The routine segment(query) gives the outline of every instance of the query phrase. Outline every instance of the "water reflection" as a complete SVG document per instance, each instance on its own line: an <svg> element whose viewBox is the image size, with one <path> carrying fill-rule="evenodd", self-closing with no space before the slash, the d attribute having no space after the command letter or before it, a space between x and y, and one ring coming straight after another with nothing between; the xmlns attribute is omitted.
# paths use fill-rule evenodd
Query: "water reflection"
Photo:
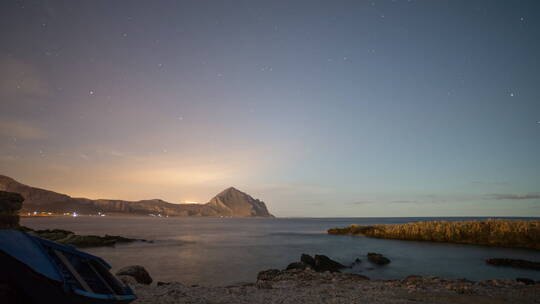
<svg viewBox="0 0 540 304"><path fill-rule="evenodd" d="M371 218L339 219L253 219L193 218L83 217L67 218L24 218L22 224L37 229L54 228L67 229L82 234L116 234L134 238L155 239L155 243L138 243L110 248L91 248L86 250L102 257L111 263L115 269L128 265L139 264L147 268L156 281L179 281L189 284L223 285L238 282L254 281L259 270L271 268L284 268L288 263L298 260L301 253L325 254L348 266L357 258L362 259L362 263L347 271L362 274L375 279L386 279L401 278L410 274L429 275L477 280L484 279L526 277L540 280L540 272L490 266L485 264L484 259L492 257L503 257L539 260L539 251L450 244L375 239L359 237L325 235L326 229L352 224L402 223L419 220L429 220L429 218ZM392 263L383 267L370 264L365 257L368 252L380 252L391 259Z"/></svg>

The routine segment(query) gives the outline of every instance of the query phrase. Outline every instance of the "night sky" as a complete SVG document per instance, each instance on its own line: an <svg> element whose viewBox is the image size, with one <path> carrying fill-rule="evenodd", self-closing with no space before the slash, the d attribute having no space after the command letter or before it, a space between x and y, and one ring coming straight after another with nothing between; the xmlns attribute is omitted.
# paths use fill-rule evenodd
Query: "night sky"
<svg viewBox="0 0 540 304"><path fill-rule="evenodd" d="M6 1L0 1L0 172L21 182L75 196L137 200L157 197L175 203L186 201L206 202L220 190L232 185L265 201L276 216L428 216L477 215L540 216L540 1L124 1Z"/></svg>

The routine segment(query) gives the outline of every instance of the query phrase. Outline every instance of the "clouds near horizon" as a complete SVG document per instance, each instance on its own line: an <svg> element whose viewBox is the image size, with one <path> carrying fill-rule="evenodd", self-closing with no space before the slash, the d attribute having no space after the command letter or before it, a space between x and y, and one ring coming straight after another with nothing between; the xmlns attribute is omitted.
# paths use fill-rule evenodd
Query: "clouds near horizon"
<svg viewBox="0 0 540 304"><path fill-rule="evenodd" d="M524 194L493 194L489 196L491 197L498 200L521 200L536 199L540 199L540 193L528 193Z"/></svg>

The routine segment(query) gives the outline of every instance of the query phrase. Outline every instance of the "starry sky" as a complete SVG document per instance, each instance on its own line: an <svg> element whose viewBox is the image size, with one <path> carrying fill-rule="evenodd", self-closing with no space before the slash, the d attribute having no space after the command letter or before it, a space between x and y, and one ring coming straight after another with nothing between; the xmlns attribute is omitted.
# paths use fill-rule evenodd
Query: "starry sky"
<svg viewBox="0 0 540 304"><path fill-rule="evenodd" d="M265 201L274 215L319 217L358 216L540 216L540 1L314 1L9 1L0 1L0 173L27 184L81 197L136 200L158 198L175 203L188 201L205 202L227 186L234 186Z"/></svg>

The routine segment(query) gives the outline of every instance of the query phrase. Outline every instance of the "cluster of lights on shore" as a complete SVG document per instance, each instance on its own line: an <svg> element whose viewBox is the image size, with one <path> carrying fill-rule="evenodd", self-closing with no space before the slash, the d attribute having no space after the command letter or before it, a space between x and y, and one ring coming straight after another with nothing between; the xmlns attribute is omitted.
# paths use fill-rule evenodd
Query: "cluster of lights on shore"
<svg viewBox="0 0 540 304"><path fill-rule="evenodd" d="M35 211L31 212L27 212L27 215L30 216L49 215L47 216L58 215L51 212ZM75 212L66 212L61 215L67 216L78 217L79 215L79 213ZM148 214L149 216L154 217L170 217L167 215L163 215L160 213L156 214ZM106 214L101 212L98 212L97 215L102 217L106 216ZM92 216L91 214L88 216Z"/></svg>
<svg viewBox="0 0 540 304"><path fill-rule="evenodd" d="M160 214L155 215L157 214L148 214L149 216L154 217L168 217L166 218L170 217L167 215L163 215L159 213Z"/></svg>
<svg viewBox="0 0 540 304"><path fill-rule="evenodd" d="M48 215L57 215L51 212L44 212L34 211L32 212L27 212L28 217L29 216ZM67 216L78 217L79 215L79 213L75 212L66 212L61 215ZM104 213L98 212L98 214L96 215L103 217L107 215ZM92 216L91 214L90 216Z"/></svg>

